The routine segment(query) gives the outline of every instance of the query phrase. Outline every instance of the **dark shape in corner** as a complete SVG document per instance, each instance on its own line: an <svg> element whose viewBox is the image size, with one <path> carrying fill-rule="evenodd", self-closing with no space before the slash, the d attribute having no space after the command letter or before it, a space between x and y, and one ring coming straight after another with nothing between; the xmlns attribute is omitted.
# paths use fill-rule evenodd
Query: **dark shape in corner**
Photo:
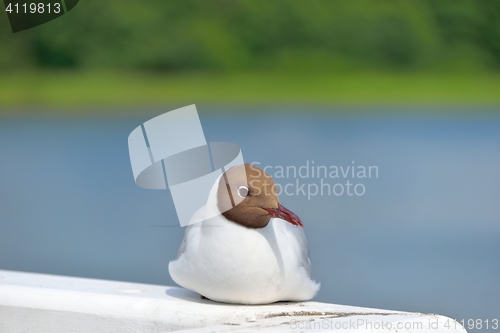
<svg viewBox="0 0 500 333"><path fill-rule="evenodd" d="M38 0L32 3L20 1L4 0L5 10L9 19L12 31L14 33L35 27L48 22L63 15L73 8L78 4L79 0Z"/></svg>
<svg viewBox="0 0 500 333"><path fill-rule="evenodd" d="M64 0L64 1L66 5L66 12L68 12L74 8L79 2L79 0Z"/></svg>

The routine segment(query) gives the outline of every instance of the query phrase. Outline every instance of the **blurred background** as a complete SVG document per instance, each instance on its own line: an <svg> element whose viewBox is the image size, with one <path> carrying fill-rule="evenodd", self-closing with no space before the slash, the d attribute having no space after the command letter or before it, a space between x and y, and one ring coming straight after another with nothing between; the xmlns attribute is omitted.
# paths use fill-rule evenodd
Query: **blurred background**
<svg viewBox="0 0 500 333"><path fill-rule="evenodd" d="M169 191L146 191L135 186L128 157L127 136L136 126L155 116L184 105L197 104L207 140L236 142L242 149L245 162L298 167L312 161L317 165L377 165L380 177L362 180L367 192L362 196L282 196L281 201L305 221L315 278L323 284L317 301L442 314L461 320L486 320L500 319L500 0L404 0L216 1L186 0L177 2L111 1L80 2L71 12L42 26L12 34L6 13L0 15L0 269L6 269L173 285L167 270L168 261L175 258L182 236ZM284 185L291 179L276 179Z"/></svg>

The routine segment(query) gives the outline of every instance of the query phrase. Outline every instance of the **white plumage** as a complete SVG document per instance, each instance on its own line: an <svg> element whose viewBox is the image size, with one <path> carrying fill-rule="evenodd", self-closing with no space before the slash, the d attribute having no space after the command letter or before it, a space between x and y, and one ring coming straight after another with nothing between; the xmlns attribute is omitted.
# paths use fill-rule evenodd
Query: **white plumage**
<svg viewBox="0 0 500 333"><path fill-rule="evenodd" d="M314 297L321 285L311 279L311 265L308 255L307 242L303 228L296 227L284 220L274 217L265 228L248 228L228 220L222 214L205 221L188 226L176 260L170 262L169 271L173 280L181 286L194 291L214 301L245 304L264 304L279 301L305 301ZM216 193L218 181L216 182L205 207L199 210L196 214L205 214L205 209L214 216L213 212L219 212Z"/></svg>

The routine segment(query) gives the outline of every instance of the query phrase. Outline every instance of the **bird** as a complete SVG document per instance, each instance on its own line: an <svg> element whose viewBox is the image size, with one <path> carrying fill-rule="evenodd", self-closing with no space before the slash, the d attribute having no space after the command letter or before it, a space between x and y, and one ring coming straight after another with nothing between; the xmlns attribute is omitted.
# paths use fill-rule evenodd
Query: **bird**
<svg viewBox="0 0 500 333"><path fill-rule="evenodd" d="M219 177L211 189L206 205L195 213L193 218L201 222L188 225L176 259L169 263L169 273L174 282L183 287L199 293L201 297L217 302L237 304L266 304L282 301L306 301L312 299L320 289L320 284L311 278L311 262L309 258L307 241L301 219L281 204L274 181L265 171L253 164L241 164L230 168ZM235 206L232 197L228 192L241 200Z"/></svg>

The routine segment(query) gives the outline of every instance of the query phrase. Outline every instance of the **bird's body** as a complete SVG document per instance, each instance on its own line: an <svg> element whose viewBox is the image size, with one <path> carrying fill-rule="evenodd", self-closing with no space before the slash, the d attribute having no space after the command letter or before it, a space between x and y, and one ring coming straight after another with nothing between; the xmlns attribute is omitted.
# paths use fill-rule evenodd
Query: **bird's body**
<svg viewBox="0 0 500 333"><path fill-rule="evenodd" d="M313 298L319 289L319 285L310 278L311 267L307 247L307 242L303 228L299 228L291 222L276 218L269 218L264 227L249 227L236 223L219 212L220 205L217 201L217 186L214 186L207 205L196 213L216 216L195 224L188 226L177 259L169 264L169 272L174 281L183 287L193 290L214 301L245 304L264 304L279 301L304 301ZM213 214L214 210L220 214ZM279 204L280 208L287 210Z"/></svg>

